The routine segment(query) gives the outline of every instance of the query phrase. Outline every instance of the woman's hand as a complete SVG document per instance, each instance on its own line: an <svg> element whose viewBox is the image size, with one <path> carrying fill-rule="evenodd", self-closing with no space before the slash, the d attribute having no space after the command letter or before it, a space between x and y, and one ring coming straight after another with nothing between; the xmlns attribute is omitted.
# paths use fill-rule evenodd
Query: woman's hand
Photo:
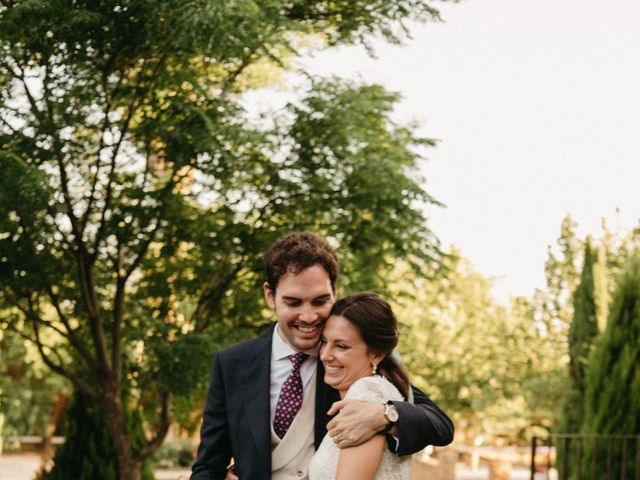
<svg viewBox="0 0 640 480"><path fill-rule="evenodd" d="M337 414L327 425L328 433L340 449L345 448L352 447L363 444L369 440L376 434L384 430L387 424L387 420L384 416L384 405L368 403L356 400L341 400L333 404L328 412L329 416Z"/></svg>

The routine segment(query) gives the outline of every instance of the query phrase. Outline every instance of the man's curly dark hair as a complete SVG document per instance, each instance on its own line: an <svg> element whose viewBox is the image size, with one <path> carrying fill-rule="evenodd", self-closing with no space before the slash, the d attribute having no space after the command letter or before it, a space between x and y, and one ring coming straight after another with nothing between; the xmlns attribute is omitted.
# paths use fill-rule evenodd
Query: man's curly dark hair
<svg viewBox="0 0 640 480"><path fill-rule="evenodd" d="M311 232L294 232L273 243L264 256L266 280L271 291L275 293L278 282L281 276L288 272L297 273L316 264L321 265L329 275L332 287L335 293L338 271L338 261L335 252L323 238Z"/></svg>

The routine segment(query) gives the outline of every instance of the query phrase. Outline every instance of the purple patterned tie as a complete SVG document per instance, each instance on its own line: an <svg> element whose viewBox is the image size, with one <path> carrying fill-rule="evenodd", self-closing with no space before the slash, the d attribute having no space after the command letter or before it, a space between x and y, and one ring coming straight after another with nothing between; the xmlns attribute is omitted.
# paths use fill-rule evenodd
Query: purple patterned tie
<svg viewBox="0 0 640 480"><path fill-rule="evenodd" d="M303 353L297 353L288 356L293 365L293 369L282 386L276 407L274 422L274 429L279 438L283 438L300 408L303 400L303 391L302 380L300 374L300 366L308 355Z"/></svg>

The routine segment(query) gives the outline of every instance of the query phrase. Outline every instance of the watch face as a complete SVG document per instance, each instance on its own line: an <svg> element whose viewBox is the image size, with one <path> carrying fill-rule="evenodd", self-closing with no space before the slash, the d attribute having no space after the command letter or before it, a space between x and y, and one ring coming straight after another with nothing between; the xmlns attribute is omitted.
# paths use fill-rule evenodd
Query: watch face
<svg viewBox="0 0 640 480"><path fill-rule="evenodd" d="M386 409L386 415L390 422L395 423L397 422L398 418L398 413L396 409L393 405L388 405Z"/></svg>

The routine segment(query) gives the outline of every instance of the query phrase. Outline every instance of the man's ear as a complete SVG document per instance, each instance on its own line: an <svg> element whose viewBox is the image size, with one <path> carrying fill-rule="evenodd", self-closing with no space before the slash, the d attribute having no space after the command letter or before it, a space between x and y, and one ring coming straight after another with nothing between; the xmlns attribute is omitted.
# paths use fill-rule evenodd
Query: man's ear
<svg viewBox="0 0 640 480"><path fill-rule="evenodd" d="M268 283L269 282L264 282L263 285L263 289L266 301L268 305L271 309L275 309L275 292L272 291Z"/></svg>

